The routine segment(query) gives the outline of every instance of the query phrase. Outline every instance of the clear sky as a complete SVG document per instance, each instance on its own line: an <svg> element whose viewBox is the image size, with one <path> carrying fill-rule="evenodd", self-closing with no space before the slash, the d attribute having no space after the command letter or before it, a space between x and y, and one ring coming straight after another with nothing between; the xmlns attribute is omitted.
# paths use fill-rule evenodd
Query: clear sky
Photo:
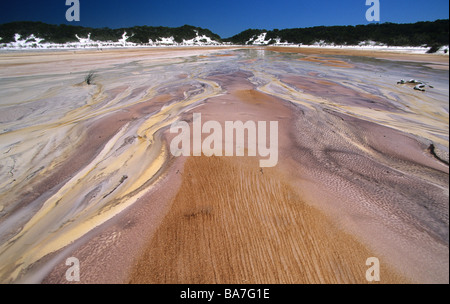
<svg viewBox="0 0 450 304"><path fill-rule="evenodd" d="M348 25L367 24L365 13L369 6L365 6L366 0L190 0L183 1L169 0L79 0L81 5L80 22L67 22L65 18L66 11L69 7L65 5L66 0L0 0L0 24L15 21L40 21L53 24L69 24L93 27L106 27L115 28L141 25L178 27L187 24L200 27L207 28L225 38L229 37L249 28L268 29L278 29L327 25ZM381 8L381 22L407 23L421 21L430 21L449 18L449 0L380 0Z"/></svg>

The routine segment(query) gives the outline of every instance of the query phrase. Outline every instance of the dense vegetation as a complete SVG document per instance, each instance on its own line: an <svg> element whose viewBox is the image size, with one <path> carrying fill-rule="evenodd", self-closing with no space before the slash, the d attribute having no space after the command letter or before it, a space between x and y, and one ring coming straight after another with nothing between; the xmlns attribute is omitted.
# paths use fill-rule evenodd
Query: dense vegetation
<svg viewBox="0 0 450 304"><path fill-rule="evenodd" d="M108 28L93 28L60 24L62 25L53 25L40 22L13 22L0 25L0 37L2 37L2 43L6 43L14 41L14 35L17 33L25 38L32 34L38 37L45 39L45 42L62 43L78 41L75 34L81 37L85 37L91 32L91 40L108 41L118 41L126 30L128 36L134 35L127 41L138 43L148 43L149 39L156 40L161 37L169 37L173 36L176 42L182 42L184 38L187 40L196 37L195 29L200 36L205 35L212 39L220 42L220 36L211 32L210 30L186 25L177 28L161 27L138 26L127 28L112 29Z"/></svg>
<svg viewBox="0 0 450 304"><path fill-rule="evenodd" d="M242 32L230 38L223 40L238 44L244 44L255 35L259 35L260 33L267 32L266 41L272 38L273 40L268 43L273 43L275 38L280 38L282 42L286 42L298 44L312 44L316 42L323 41L326 43L333 43L341 45L356 45L360 42L369 40L388 45L395 46L445 45L449 45L449 19L445 20L439 20L432 22L419 22L412 24L399 24L389 23L351 26L323 26L307 28L299 28L278 30L276 29L271 31L250 29Z"/></svg>
<svg viewBox="0 0 450 304"><path fill-rule="evenodd" d="M392 46L417 46L426 45L435 47L449 44L449 19L430 22L419 22L412 24L398 24L390 23L348 26L323 26L307 28L300 28L277 30L249 29L223 41L239 44L244 44L252 38L262 33L267 32L266 40L269 44L274 43L276 38L280 38L282 42L309 44L321 41L343 45L355 45L361 42L369 40ZM67 25L53 25L40 22L13 22L0 25L0 31L1 43L6 43L14 41L14 36L17 32L23 37L27 37L32 34L45 40L45 42L63 43L77 41L75 34L85 38L91 32L91 40L110 41L118 41L126 30L128 36L134 35L127 41L138 43L147 43L150 38L154 41L162 37L169 37L173 36L176 42L180 42L184 39L193 39L196 35L194 31L198 31L199 35L205 35L221 43L221 37L211 32L210 30L187 25L175 28L163 27L138 26L127 28L112 29L108 28L95 28Z"/></svg>

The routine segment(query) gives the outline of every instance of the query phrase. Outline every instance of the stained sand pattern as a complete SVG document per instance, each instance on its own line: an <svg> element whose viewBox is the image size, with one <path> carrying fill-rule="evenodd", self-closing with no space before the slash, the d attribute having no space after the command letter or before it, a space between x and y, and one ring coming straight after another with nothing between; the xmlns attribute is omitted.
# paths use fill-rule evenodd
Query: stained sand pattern
<svg viewBox="0 0 450 304"><path fill-rule="evenodd" d="M258 169L257 163L250 161L215 157L207 158L189 158L185 167L183 181L169 214L161 225L131 274L130 283L148 283L199 284L218 283L223 284L274 283L364 283L366 270L365 261L372 253L352 237L342 232L336 227L322 214L302 201L294 189L280 177L276 178L265 169L265 174ZM384 265L382 270L384 283L408 282Z"/></svg>
<svg viewBox="0 0 450 304"><path fill-rule="evenodd" d="M448 164L448 71L426 67L426 63L407 63L359 57L317 55L313 57L251 49L225 52L225 56L210 56L203 50L154 51L119 51L79 54L61 54L60 58L48 61L26 57L27 64L16 68L11 64L25 59L19 57L1 62L1 143L0 276L2 282L44 281L64 283L64 256L78 256L83 266L82 282L193 282L342 283L365 282L366 257L378 255L383 262L384 282L448 282ZM173 121L191 118L193 111L201 113L204 120L280 120L280 161L276 168L262 171L246 158L194 158L174 160L168 151L168 128ZM427 92L416 92L396 84L397 79L410 77L432 82L435 88ZM74 66L70 75L70 64L78 55L85 56L92 66ZM83 79L94 65L97 75L93 85L84 84ZM95 266L106 261L121 273ZM426 150L432 142L435 148L435 156Z"/></svg>

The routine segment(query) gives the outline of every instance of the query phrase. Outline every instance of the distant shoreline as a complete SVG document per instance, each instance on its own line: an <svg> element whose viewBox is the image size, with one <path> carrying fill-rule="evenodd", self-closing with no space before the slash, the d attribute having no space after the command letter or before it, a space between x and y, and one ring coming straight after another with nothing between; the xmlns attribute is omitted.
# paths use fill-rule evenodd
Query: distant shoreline
<svg viewBox="0 0 450 304"><path fill-rule="evenodd" d="M327 48L325 47L321 48L297 47L299 48L291 47L266 47L267 50L280 52L293 53L297 53L307 55L327 55L350 56L356 56L369 57L378 59L413 62L424 63L428 63L430 68L449 70L449 56L441 54L425 54L405 52L389 50L381 50L373 49L375 50L343 48Z"/></svg>
<svg viewBox="0 0 450 304"><path fill-rule="evenodd" d="M98 49L94 48L50 49L0 49L0 57L12 55L16 56L43 55L51 55L52 53L63 54L84 54L107 53L140 52L147 51L161 51L206 50L254 49L261 49L271 51L286 53L296 53L306 55L324 55L347 56L358 56L389 60L428 63L430 68L449 70L449 54L427 54L408 51L408 48L387 47L382 49L372 48L374 49L351 47L341 47L343 48L325 46L321 47L313 46L255 46L233 45L221 45L219 46L169 46L147 47L134 47L112 48Z"/></svg>

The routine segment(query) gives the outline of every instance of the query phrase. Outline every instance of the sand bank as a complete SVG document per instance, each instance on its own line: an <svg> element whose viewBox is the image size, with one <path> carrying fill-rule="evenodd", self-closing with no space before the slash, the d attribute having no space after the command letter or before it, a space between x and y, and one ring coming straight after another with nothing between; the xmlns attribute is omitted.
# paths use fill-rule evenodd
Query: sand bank
<svg viewBox="0 0 450 304"><path fill-rule="evenodd" d="M448 72L425 66L444 63L421 54L414 63L413 57L400 55L382 60L378 52L326 53L321 49L314 53L297 54L284 47L280 53L257 48L235 50L223 48L117 50L25 55L0 54L1 123L0 238L0 278L2 282L30 282L65 283L65 258L78 257L82 266L81 283L201 283L365 283L366 259L372 256L380 257L383 283L426 282L448 282L448 164ZM178 120L191 121L193 112L201 113L204 120L228 121L279 121L279 163L275 168L260 170L256 158L211 158L203 157L175 158L167 152L172 135L167 132L170 124ZM399 78L419 77L433 84L434 88L421 93L395 83ZM93 86L83 85L84 75L93 69L98 74Z"/></svg>
<svg viewBox="0 0 450 304"><path fill-rule="evenodd" d="M429 67L438 69L449 70L449 56L433 54L415 54L398 52L394 52L370 50L359 50L327 48L317 48L285 47L267 47L266 49L272 51L290 53L295 53L307 55L331 55L354 56L358 56L376 58L397 61L414 62L429 63Z"/></svg>

